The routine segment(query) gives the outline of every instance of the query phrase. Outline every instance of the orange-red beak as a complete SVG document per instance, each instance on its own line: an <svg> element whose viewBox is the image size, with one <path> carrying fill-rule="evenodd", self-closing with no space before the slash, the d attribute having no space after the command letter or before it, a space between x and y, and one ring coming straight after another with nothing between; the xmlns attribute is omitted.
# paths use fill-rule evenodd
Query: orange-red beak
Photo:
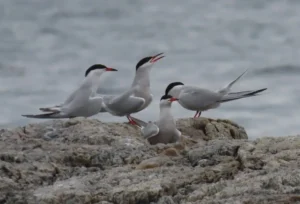
<svg viewBox="0 0 300 204"><path fill-rule="evenodd" d="M156 55L151 58L150 63L154 63L161 59L165 57L164 55L163 57L163 53L160 53Z"/></svg>
<svg viewBox="0 0 300 204"><path fill-rule="evenodd" d="M178 101L178 99L173 97L169 99L170 102L177 101Z"/></svg>
<svg viewBox="0 0 300 204"><path fill-rule="evenodd" d="M108 68L107 66L106 71L117 71L119 70L112 68Z"/></svg>

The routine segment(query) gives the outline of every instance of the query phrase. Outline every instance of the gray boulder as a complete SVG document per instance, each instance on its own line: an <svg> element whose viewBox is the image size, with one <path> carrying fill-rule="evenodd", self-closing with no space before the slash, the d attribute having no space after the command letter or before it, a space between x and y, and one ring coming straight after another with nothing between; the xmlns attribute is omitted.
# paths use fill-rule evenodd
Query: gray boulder
<svg viewBox="0 0 300 204"><path fill-rule="evenodd" d="M178 127L184 136L181 143L163 145L165 144L150 145L142 139L138 128L124 123L103 123L97 120L78 119L58 120L29 125L9 130L5 129L0 131L0 203L22 203L59 204L63 203L123 204L149 203L153 204L210 203L292 203L300 200L300 180L299 163L300 139L296 136L277 138L263 138L253 141L248 141L246 132L243 128L229 121L202 118L195 120L181 118L178 122Z"/></svg>

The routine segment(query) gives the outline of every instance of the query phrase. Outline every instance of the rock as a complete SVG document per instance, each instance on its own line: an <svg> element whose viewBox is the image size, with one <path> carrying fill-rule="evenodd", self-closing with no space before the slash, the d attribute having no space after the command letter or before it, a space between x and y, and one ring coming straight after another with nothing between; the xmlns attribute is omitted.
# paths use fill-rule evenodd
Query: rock
<svg viewBox="0 0 300 204"><path fill-rule="evenodd" d="M92 198L92 196L87 185L85 184L80 180L75 177L62 181L58 181L49 186L39 188L33 192L33 196L35 197L36 203L50 203L48 202L61 203L62 200L63 202L64 203L87 203L91 202Z"/></svg>
<svg viewBox="0 0 300 204"><path fill-rule="evenodd" d="M228 120L215 120L201 117L196 119L192 118L186 119L180 119L177 121L177 125L178 129L182 132L183 135L187 135L194 139L198 139L209 140L218 138L241 139L247 139L248 137L246 132L244 128Z"/></svg>
<svg viewBox="0 0 300 204"><path fill-rule="evenodd" d="M300 137L294 136L275 138L261 138L254 141L248 141L246 133L244 129L231 121L202 118L196 120L188 119L178 119L178 126L183 135L181 143L149 145L141 136L139 128L126 124L114 123L103 123L99 121L79 118L69 120L57 120L10 129L1 129L0 134L0 203L29 204L33 203L50 204L68 203L123 204L147 203L156 204L173 204L186 203L190 204L245 203L296 203L300 201L300 158Z"/></svg>
<svg viewBox="0 0 300 204"><path fill-rule="evenodd" d="M164 155L169 156L179 156L179 153L176 148L169 148L165 150L160 154Z"/></svg>
<svg viewBox="0 0 300 204"><path fill-rule="evenodd" d="M175 203L171 196L165 196L161 197L158 201L157 204L175 204Z"/></svg>
<svg viewBox="0 0 300 204"><path fill-rule="evenodd" d="M169 158L170 157L165 156L161 156L159 157L154 157L143 161L135 168L138 169L146 169L155 168L163 166L170 166L174 164Z"/></svg>
<svg viewBox="0 0 300 204"><path fill-rule="evenodd" d="M216 165L220 163L221 162L227 162L230 160L235 160L236 155L237 157L238 150L240 146L243 142L243 140L212 140L205 143L199 143L197 147L190 150L188 154L188 158L193 166L200 165L200 163L202 167Z"/></svg>

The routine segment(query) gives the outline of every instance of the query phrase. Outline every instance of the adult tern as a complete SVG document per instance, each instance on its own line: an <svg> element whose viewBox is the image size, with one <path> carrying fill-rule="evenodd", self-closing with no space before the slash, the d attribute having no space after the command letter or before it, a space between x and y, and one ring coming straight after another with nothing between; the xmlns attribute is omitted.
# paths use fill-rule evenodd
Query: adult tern
<svg viewBox="0 0 300 204"><path fill-rule="evenodd" d="M130 114L138 112L148 107L151 102L153 97L151 93L150 84L150 72L152 67L156 62L164 57L162 52L158 54L153 56L146 57L142 59L137 63L136 68L136 73L132 84L130 88L126 91L120 95L114 96L103 96L103 106L105 110L113 115L118 116L126 116L131 124L136 124L131 118ZM102 108L101 112L105 111Z"/></svg>
<svg viewBox="0 0 300 204"><path fill-rule="evenodd" d="M230 92L232 87L247 71L244 72L234 80L226 86L218 91L214 91L193 86L189 86L185 85L181 82L173 82L168 85L165 91L165 95L170 95L179 99L178 101L181 106L189 110L197 111L194 118L200 117L202 111L207 111L205 110L213 109L219 107L221 103L235 100L259 95L258 93L264 92L267 88L260 89L247 91L234 92Z"/></svg>
<svg viewBox="0 0 300 204"><path fill-rule="evenodd" d="M63 104L52 107L44 108L40 108L40 110L47 113L42 114L32 115L22 115L22 116L30 118L48 119L53 118L63 118L84 117L88 117L97 114L101 110L102 106L102 97L94 96L99 86L100 77L104 72L109 71L117 71L116 69L107 67L101 64L95 64L88 68L85 73L85 78L82 83L81 86L70 95Z"/></svg>
<svg viewBox="0 0 300 204"><path fill-rule="evenodd" d="M155 145L153 144L162 143L166 144L169 143L174 143L180 140L181 132L176 128L176 124L171 112L171 106L172 102L177 101L177 98L175 98L169 95L165 95L161 97L160 106L160 113L159 118L157 122L149 122L147 123L143 121L136 118L132 117L131 118L137 125L141 127L141 131L144 138L148 140L150 144Z"/></svg>

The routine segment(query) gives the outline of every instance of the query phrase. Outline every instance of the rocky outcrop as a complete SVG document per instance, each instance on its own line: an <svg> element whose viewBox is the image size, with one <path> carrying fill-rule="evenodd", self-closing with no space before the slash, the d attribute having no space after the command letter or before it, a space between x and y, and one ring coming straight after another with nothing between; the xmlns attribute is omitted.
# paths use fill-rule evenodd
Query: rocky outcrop
<svg viewBox="0 0 300 204"><path fill-rule="evenodd" d="M127 124L115 123L103 123L96 120L82 119L58 120L29 125L10 130L0 130L0 203L23 204L27 203L52 204L70 203L107 204L128 204L145 203L158 204L239 203L295 203L300 202L300 162L300 139L296 136L277 138L263 138L253 141L248 141L246 132L243 128L229 121L201 118L197 120L184 119L178 120L178 127L184 136L180 143L164 145L160 144L152 146L142 139L138 128Z"/></svg>

